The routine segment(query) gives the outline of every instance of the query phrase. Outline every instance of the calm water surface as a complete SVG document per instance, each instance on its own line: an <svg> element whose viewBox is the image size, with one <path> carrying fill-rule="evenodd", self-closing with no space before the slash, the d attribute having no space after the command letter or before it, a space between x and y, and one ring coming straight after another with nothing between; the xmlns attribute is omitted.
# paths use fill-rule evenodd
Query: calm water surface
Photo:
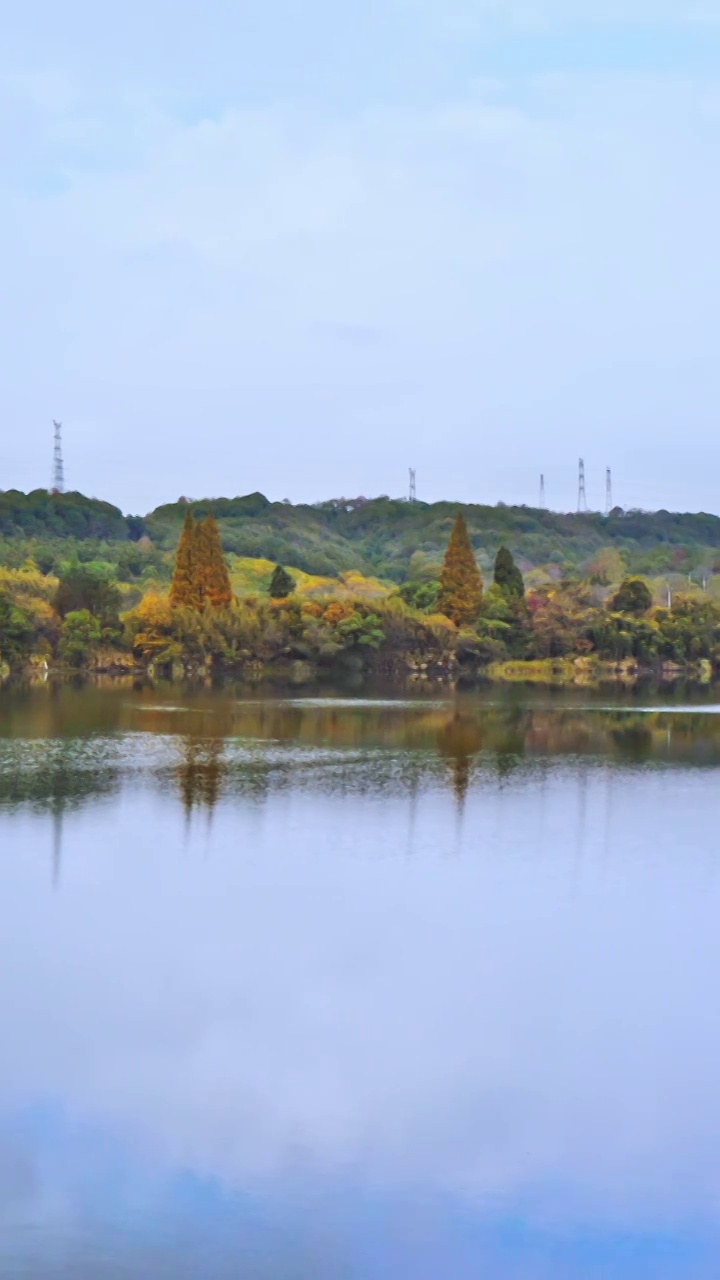
<svg viewBox="0 0 720 1280"><path fill-rule="evenodd" d="M670 706L655 698L515 693L450 699L281 698L116 687L109 690L42 689L0 692L0 1275L15 1280L399 1280L591 1280L595 1277L706 1280L720 1276L720 700L709 691Z"/></svg>

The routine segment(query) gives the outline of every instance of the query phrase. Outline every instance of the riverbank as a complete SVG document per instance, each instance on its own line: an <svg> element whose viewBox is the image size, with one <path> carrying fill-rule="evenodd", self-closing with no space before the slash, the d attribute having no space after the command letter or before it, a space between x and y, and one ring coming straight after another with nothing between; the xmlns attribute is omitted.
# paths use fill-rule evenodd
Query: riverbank
<svg viewBox="0 0 720 1280"><path fill-rule="evenodd" d="M615 664L590 656L505 661L487 664L458 659L456 655L394 655L391 662L378 653L361 660L358 655L343 655L343 660L319 662L286 654L271 661L250 660L227 668L210 662L141 663L130 652L121 650L104 650L78 668L38 658L11 670L7 663L0 663L0 685L15 679L35 684L61 680L88 680L186 683L202 685L236 681L255 686L299 688L347 683L358 686L380 680L401 688L422 688L465 689L490 685L530 685L560 687L596 688L610 685L630 687L650 682L670 686L679 682L706 686L712 683L717 673L707 659L687 664L670 663L642 664L629 659Z"/></svg>
<svg viewBox="0 0 720 1280"><path fill-rule="evenodd" d="M595 657L580 656L557 659L544 659L529 661L512 661L492 664L485 669L485 678L495 683L595 686L612 682L629 685L652 679L668 684L681 679L705 685L712 683L715 674L711 663L707 660L686 664L667 662L652 664L641 664L629 659L619 663L610 663Z"/></svg>

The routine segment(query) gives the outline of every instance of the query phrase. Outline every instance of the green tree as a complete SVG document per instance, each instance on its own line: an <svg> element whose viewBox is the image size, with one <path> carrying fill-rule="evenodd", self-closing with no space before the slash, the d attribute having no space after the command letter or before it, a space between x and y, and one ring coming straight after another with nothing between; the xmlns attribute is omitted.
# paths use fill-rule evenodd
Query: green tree
<svg viewBox="0 0 720 1280"><path fill-rule="evenodd" d="M616 548L608 547L601 549L593 558L587 566L586 571L588 579L593 583L607 586L621 581L626 573L626 564L624 558Z"/></svg>
<svg viewBox="0 0 720 1280"><path fill-rule="evenodd" d="M355 610L350 616L340 621L337 627L338 634L342 637L347 647L366 646L375 649L379 648L385 639L385 635L381 625L381 619L375 614L361 615Z"/></svg>
<svg viewBox="0 0 720 1280"><path fill-rule="evenodd" d="M200 600L196 577L196 526L192 511L188 509L177 548L175 565L170 594L170 600L173 607L187 606L193 608L200 608Z"/></svg>
<svg viewBox="0 0 720 1280"><path fill-rule="evenodd" d="M75 562L65 567L61 573L58 589L54 601L55 608L63 620L70 612L89 611L106 625L117 624L121 599L120 592L107 567L100 564L82 564Z"/></svg>
<svg viewBox="0 0 720 1280"><path fill-rule="evenodd" d="M417 550L411 555L408 567L408 581L418 583L437 582L440 576L441 566L436 560L423 550Z"/></svg>
<svg viewBox="0 0 720 1280"><path fill-rule="evenodd" d="M44 574L50 574L55 565L56 558L56 554L53 548L46 544L40 544L33 548L32 557L40 570Z"/></svg>
<svg viewBox="0 0 720 1280"><path fill-rule="evenodd" d="M6 593L1 593L0 598L0 660L8 663L11 668L30 652L33 638L33 629L31 621L26 612L15 604Z"/></svg>
<svg viewBox="0 0 720 1280"><path fill-rule="evenodd" d="M101 639L101 626L99 620L88 610L71 611L65 617L60 635L59 656L67 666L78 668L84 665Z"/></svg>
<svg viewBox="0 0 720 1280"><path fill-rule="evenodd" d="M291 575L279 564L277 564L272 575L269 590L270 597L276 599L283 599L292 594L295 588L295 582Z"/></svg>
<svg viewBox="0 0 720 1280"><path fill-rule="evenodd" d="M529 613L524 596L508 593L495 582L484 595L480 617L476 627L478 635L492 642L495 647L500 642L505 648L505 657L524 658L530 633L530 624Z"/></svg>
<svg viewBox="0 0 720 1280"><path fill-rule="evenodd" d="M646 613L652 605L652 597L649 587L640 577L629 577L624 580L611 602L611 608L616 612L629 614L639 617Z"/></svg>
<svg viewBox="0 0 720 1280"><path fill-rule="evenodd" d="M412 581L403 584L399 589L400 598L407 604L416 609L431 612L436 612L440 587L438 582L428 581L421 582Z"/></svg>
<svg viewBox="0 0 720 1280"><path fill-rule="evenodd" d="M498 551L494 566L494 582L507 597L521 598L525 592L523 576L507 546L501 546Z"/></svg>
<svg viewBox="0 0 720 1280"><path fill-rule="evenodd" d="M448 617L459 626L472 625L477 619L482 601L482 580L463 515L458 513L447 549L441 573L440 590L438 602L438 611Z"/></svg>

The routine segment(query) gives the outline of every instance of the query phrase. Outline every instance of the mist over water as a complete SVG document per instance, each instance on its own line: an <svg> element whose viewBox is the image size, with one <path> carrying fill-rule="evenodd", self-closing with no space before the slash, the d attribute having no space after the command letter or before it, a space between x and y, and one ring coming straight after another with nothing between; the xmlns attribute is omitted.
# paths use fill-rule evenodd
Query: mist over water
<svg viewBox="0 0 720 1280"><path fill-rule="evenodd" d="M676 708L659 697L511 692L451 698L266 697L242 691L116 688L36 690L0 695L0 1023L0 1276L57 1280L266 1277L568 1277L710 1277L717 1274L720 1173L720 1021L712 982L720 961L718 854L720 723L712 690L681 697Z"/></svg>

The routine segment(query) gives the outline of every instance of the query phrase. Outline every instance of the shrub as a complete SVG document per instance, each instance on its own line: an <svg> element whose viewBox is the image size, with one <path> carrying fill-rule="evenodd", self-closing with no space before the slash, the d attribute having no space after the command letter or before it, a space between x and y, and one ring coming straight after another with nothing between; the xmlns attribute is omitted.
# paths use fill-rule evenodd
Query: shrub
<svg viewBox="0 0 720 1280"><path fill-rule="evenodd" d="M88 609L69 612L64 619L60 634L59 655L65 665L78 668L85 664L100 641L102 632L100 621Z"/></svg>

